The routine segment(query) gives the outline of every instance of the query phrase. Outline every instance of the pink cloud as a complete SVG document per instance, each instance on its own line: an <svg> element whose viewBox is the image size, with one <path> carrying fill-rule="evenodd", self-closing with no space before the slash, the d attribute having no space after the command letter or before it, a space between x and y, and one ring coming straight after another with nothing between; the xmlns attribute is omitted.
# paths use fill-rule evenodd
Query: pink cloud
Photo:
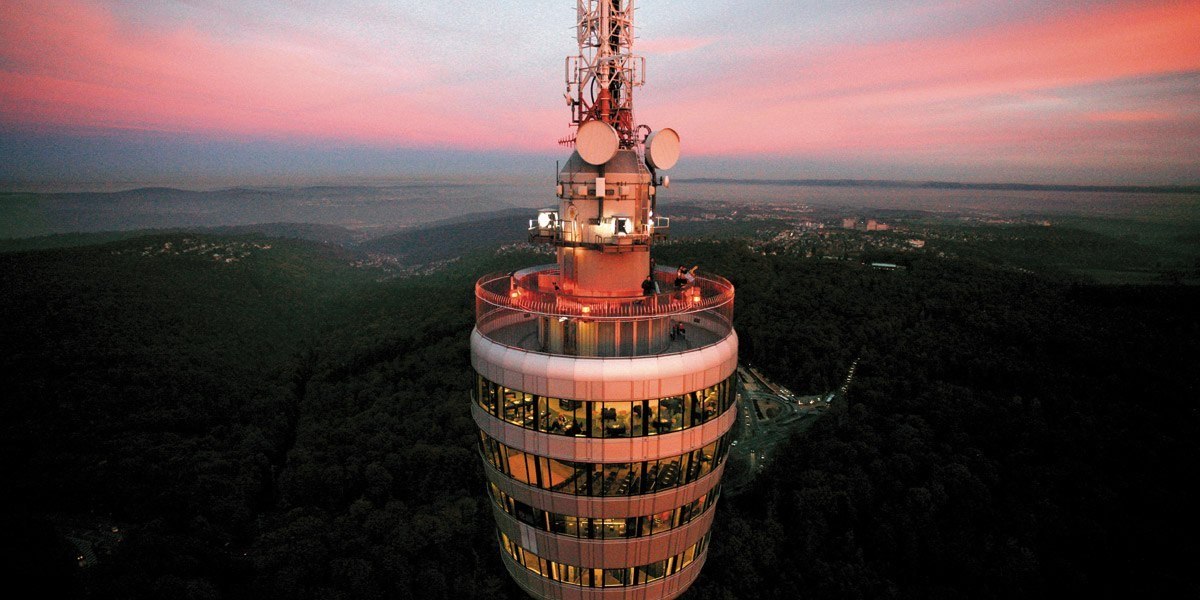
<svg viewBox="0 0 1200 600"><path fill-rule="evenodd" d="M499 127L485 115L498 107L478 101L479 93L469 82L447 83L418 57L399 65L366 58L366 51L332 39L322 46L306 38L279 37L223 41L193 29L143 30L127 27L99 4L58 0L12 3L0 25L0 56L6 66L0 70L0 99L3 103L3 122L26 126L83 127L346 140L393 145L440 145L473 148L529 146L529 138L519 127L530 119L547 120L547 114L512 112Z"/></svg>
<svg viewBox="0 0 1200 600"><path fill-rule="evenodd" d="M1103 122L1130 123L1156 121L1162 121L1170 119L1171 115L1165 112L1151 111L1108 111L1086 114L1086 118L1092 121Z"/></svg>
<svg viewBox="0 0 1200 600"><path fill-rule="evenodd" d="M646 95L653 104L643 107L642 117L682 131L688 151L703 154L862 154L935 153L949 156L996 146L1040 148L1045 141L1080 142L1095 134L1102 143L1119 143L1120 135L1096 129L1097 110L1057 98L1059 89L1200 70L1200 3L1193 2L1119 3L1086 11L1064 10L1049 19L1006 25L951 36L866 45L746 50L741 54L744 70L723 72L664 94ZM1117 115L1174 118L1176 111L1137 106L1155 99L1134 98L1126 101L1135 104L1105 111L1111 119ZM1168 139L1183 137L1189 129L1159 132ZM1151 144L1150 140L1128 137L1130 141Z"/></svg>
<svg viewBox="0 0 1200 600"><path fill-rule="evenodd" d="M1200 1L1092 3L1087 9L1059 9L1049 17L945 35L873 44L840 44L817 47L738 47L736 38L674 37L640 40L637 50L691 72L687 79L668 86L652 61L650 85L638 96L640 120L681 131L688 154L883 157L921 157L944 160L1048 157L1066 161L1113 155L1183 157L1200 153L1199 114L1154 98L1106 99L1064 95L1063 89L1200 70ZM187 25L134 26L97 0L9 0L0 24L0 123L22 127L147 130L229 137L260 137L389 145L547 151L564 131L568 115L555 95L548 93L543 104L516 99L535 81L555 81L559 72L496 72L481 80L477 72L500 69L467 57L460 73L422 56L385 52L354 36L281 29L275 34L221 36ZM562 39L563 54L571 52L569 36ZM1200 105L1200 94L1193 90L1188 98Z"/></svg>
<svg viewBox="0 0 1200 600"><path fill-rule="evenodd" d="M715 42L718 38L710 37L667 37L663 38L639 39L635 46L635 51L647 55L666 55L683 53L707 47Z"/></svg>

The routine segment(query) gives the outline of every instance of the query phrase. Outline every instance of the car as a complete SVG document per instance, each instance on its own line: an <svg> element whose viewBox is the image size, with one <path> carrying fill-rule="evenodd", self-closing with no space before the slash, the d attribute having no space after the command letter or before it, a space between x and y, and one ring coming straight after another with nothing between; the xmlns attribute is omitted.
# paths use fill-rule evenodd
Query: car
<svg viewBox="0 0 1200 600"><path fill-rule="evenodd" d="M731 446L735 446L738 444L738 440L734 440L731 442Z"/></svg>

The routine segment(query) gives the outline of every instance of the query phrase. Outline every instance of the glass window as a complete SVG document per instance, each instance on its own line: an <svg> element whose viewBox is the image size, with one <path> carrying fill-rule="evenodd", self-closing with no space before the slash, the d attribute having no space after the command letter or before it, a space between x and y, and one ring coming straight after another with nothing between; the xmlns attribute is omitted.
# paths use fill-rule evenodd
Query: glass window
<svg viewBox="0 0 1200 600"><path fill-rule="evenodd" d="M604 569L604 587L622 587L627 585L626 569Z"/></svg>
<svg viewBox="0 0 1200 600"><path fill-rule="evenodd" d="M564 431L564 435L581 436L587 436L590 429L588 425L588 403L577 401L573 401L575 407L571 413L572 420L568 422L567 427Z"/></svg>
<svg viewBox="0 0 1200 600"><path fill-rule="evenodd" d="M541 458L536 462L540 471L539 475L542 486L547 489L556 490L560 489L567 478L562 476L561 471L556 473L552 471L552 465L559 462L553 459Z"/></svg>
<svg viewBox="0 0 1200 600"><path fill-rule="evenodd" d="M574 585L581 585L581 573L582 569L576 566L566 565L561 571L561 582Z"/></svg>
<svg viewBox="0 0 1200 600"><path fill-rule="evenodd" d="M576 463L561 461L554 459L544 459L544 472L543 477L544 487L557 491L566 491L570 493L578 493L576 486L576 480L581 474L576 467Z"/></svg>
<svg viewBox="0 0 1200 600"><path fill-rule="evenodd" d="M698 399L701 392L691 392L686 394L682 397L684 404L684 410L683 419L684 427L691 427L700 424L699 417L698 404Z"/></svg>
<svg viewBox="0 0 1200 600"><path fill-rule="evenodd" d="M623 538L627 537L626 523L626 519L622 518L610 518L600 519L593 519L593 523L596 527L595 534L595 539L608 539Z"/></svg>
<svg viewBox="0 0 1200 600"><path fill-rule="evenodd" d="M646 461L647 468L643 478L642 492L648 494L657 490L657 483L658 475L661 469L660 461Z"/></svg>
<svg viewBox="0 0 1200 600"><path fill-rule="evenodd" d="M658 399L646 400L647 407L644 414L647 421L648 435L655 435L668 432L670 423L666 416L662 414L660 403Z"/></svg>
<svg viewBox="0 0 1200 600"><path fill-rule="evenodd" d="M589 518L551 513L514 500L493 484L488 484L493 499L500 508L521 522L541 530L568 537L585 539L628 538L643 537L668 531L686 524L713 506L717 494L715 490L673 510L668 510L652 515L614 519Z"/></svg>
<svg viewBox="0 0 1200 600"><path fill-rule="evenodd" d="M641 537L652 535L652 519L649 517L639 517L637 524L637 535Z"/></svg>
<svg viewBox="0 0 1200 600"><path fill-rule="evenodd" d="M481 432L481 452L485 460L503 473L522 483L567 494L597 496L631 496L666 490L691 482L708 474L723 460L728 447L728 434L721 439L693 452L643 463L575 463L533 455L505 446Z"/></svg>
<svg viewBox="0 0 1200 600"><path fill-rule="evenodd" d="M684 403L681 397L677 396L663 399L659 401L660 411L659 410L660 421L665 422L665 431L660 427L660 434L669 431L677 431L683 429L683 407Z"/></svg>
<svg viewBox="0 0 1200 600"><path fill-rule="evenodd" d="M631 402L630 405L629 415L630 437L637 437L646 435L645 426L647 420L643 418L645 407L645 402Z"/></svg>
<svg viewBox="0 0 1200 600"><path fill-rule="evenodd" d="M603 434L603 403L597 402L585 402L588 409L588 416L587 429L589 437L600 438Z"/></svg>
<svg viewBox="0 0 1200 600"><path fill-rule="evenodd" d="M509 448L504 447L506 455L505 472L511 477L523 483L530 483L530 471L526 460L526 456L523 452Z"/></svg>
<svg viewBox="0 0 1200 600"><path fill-rule="evenodd" d="M643 469L644 463L631 463L627 477L623 479L623 483L618 489L616 495L637 495L641 493L641 488L643 480Z"/></svg>
<svg viewBox="0 0 1200 600"><path fill-rule="evenodd" d="M619 464L610 464L605 466L606 479L604 488L602 491L603 495L608 496L627 495L631 471L629 463Z"/></svg>
<svg viewBox="0 0 1200 600"><path fill-rule="evenodd" d="M651 525L651 533L659 533L671 529L672 516L673 510L668 510L653 515L650 517Z"/></svg>
<svg viewBox="0 0 1200 600"><path fill-rule="evenodd" d="M618 437L629 437L631 433L630 418L631 403L627 402L608 402L602 403L603 407L601 412L603 423L603 436L607 438Z"/></svg>
<svg viewBox="0 0 1200 600"><path fill-rule="evenodd" d="M543 411L546 415L545 423L542 430L551 433L567 435L566 430L574 421L573 412L576 402L570 400L566 400L549 398L543 398Z"/></svg>
<svg viewBox="0 0 1200 600"><path fill-rule="evenodd" d="M680 562L681 568L685 567L691 564L694 560L697 551L696 549L697 545L693 545L686 550L683 554Z"/></svg>
<svg viewBox="0 0 1200 600"><path fill-rule="evenodd" d="M676 460L669 458L664 458L659 461L660 468L656 480L656 490L660 491L668 489L674 486L678 477L678 464Z"/></svg>
<svg viewBox="0 0 1200 600"><path fill-rule="evenodd" d="M522 562L526 568L538 574L542 574L537 556L527 550L522 549Z"/></svg>
<svg viewBox="0 0 1200 600"><path fill-rule="evenodd" d="M587 537L589 528L588 519L571 516L562 517L563 523L563 533L569 536L578 538Z"/></svg>
<svg viewBox="0 0 1200 600"><path fill-rule="evenodd" d="M527 409L532 417L532 423L527 427L539 431L545 431L549 425L548 411L544 397L530 394L531 402Z"/></svg>
<svg viewBox="0 0 1200 600"><path fill-rule="evenodd" d="M659 561L642 567L645 574L645 582L652 582L664 577L665 573L665 561Z"/></svg>
<svg viewBox="0 0 1200 600"><path fill-rule="evenodd" d="M594 495L592 488L594 478L593 467L592 463L574 463L575 475L575 493L578 495Z"/></svg>
<svg viewBox="0 0 1200 600"><path fill-rule="evenodd" d="M698 555L702 553L708 538L707 534L699 541L679 554L651 564L633 567L610 569L586 568L550 561L522 548L500 531L500 545L517 563L522 565L527 569L544 577L567 584L585 587L622 587L645 584L675 573L693 562Z"/></svg>
<svg viewBox="0 0 1200 600"><path fill-rule="evenodd" d="M525 503L514 502L514 517L523 522L529 524L533 524L537 523L537 509Z"/></svg>
<svg viewBox="0 0 1200 600"><path fill-rule="evenodd" d="M702 403L702 411L703 409L702 421L706 422L716 417L721 411L721 402L720 398L722 394L721 388L725 386L725 382L721 382L716 388L710 388L704 391L704 397Z"/></svg>
<svg viewBox="0 0 1200 600"><path fill-rule="evenodd" d="M538 396L498 385L478 376L476 390L477 401L485 411L513 425L542 432L563 435L605 438L656 435L700 425L721 414L731 406L734 397L732 377L711 387L675 397L632 402L594 402Z"/></svg>

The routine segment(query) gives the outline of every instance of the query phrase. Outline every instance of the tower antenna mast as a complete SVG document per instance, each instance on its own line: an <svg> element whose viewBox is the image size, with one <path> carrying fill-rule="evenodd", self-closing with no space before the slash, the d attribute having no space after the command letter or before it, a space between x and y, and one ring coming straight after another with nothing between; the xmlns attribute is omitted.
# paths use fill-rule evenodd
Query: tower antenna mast
<svg viewBox="0 0 1200 600"><path fill-rule="evenodd" d="M566 96L572 110L572 125L577 126L588 120L602 121L617 130L623 148L634 148L638 142L633 110L633 90L645 83L645 58L633 54L635 0L577 0L577 31L578 53L566 59Z"/></svg>

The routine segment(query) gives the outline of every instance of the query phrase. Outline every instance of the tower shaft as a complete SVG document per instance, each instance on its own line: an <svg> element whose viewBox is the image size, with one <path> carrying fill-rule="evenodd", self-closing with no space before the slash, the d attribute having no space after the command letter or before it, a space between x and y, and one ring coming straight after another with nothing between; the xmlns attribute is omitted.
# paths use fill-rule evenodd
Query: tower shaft
<svg viewBox="0 0 1200 600"><path fill-rule="evenodd" d="M678 135L668 128L643 137L633 115L633 89L643 84L644 60L634 55L634 0L577 0L577 55L567 59L567 86L575 135L566 139L575 149L556 177L557 206L541 210L529 228L530 240L556 246L557 263L482 277L476 285L476 326L471 337L472 364L477 374L472 412L479 434L502 559L517 584L536 598L566 600L647 600L678 597L692 584L703 565L734 419L738 338L732 327L734 288L725 278L655 266L650 258L651 242L666 236L670 222L654 213L657 190L663 183L655 169L670 169L678 157Z"/></svg>

